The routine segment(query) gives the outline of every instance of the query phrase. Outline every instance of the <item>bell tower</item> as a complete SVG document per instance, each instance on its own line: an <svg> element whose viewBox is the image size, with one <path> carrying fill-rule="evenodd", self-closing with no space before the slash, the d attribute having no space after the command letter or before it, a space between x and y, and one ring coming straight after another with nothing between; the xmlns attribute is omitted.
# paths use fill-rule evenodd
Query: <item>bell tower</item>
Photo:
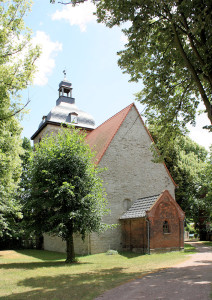
<svg viewBox="0 0 212 300"><path fill-rule="evenodd" d="M63 81L60 82L58 92L59 90L59 98L62 97L72 98L72 86L71 82L68 81L66 77L66 72L64 69L63 74L64 72L64 77Z"/></svg>

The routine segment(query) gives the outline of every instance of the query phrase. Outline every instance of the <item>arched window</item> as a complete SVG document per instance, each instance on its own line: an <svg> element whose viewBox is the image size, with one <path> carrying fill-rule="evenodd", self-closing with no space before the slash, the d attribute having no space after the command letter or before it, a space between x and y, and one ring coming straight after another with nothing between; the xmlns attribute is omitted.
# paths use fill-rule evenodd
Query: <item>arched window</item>
<svg viewBox="0 0 212 300"><path fill-rule="evenodd" d="M169 230L169 226L168 221L164 221L163 224L163 233L169 233L170 231Z"/></svg>

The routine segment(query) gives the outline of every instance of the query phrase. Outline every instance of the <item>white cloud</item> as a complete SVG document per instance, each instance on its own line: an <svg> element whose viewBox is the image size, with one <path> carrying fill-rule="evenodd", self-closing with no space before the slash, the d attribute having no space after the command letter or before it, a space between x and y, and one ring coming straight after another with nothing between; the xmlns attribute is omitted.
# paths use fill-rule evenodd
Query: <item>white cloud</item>
<svg viewBox="0 0 212 300"><path fill-rule="evenodd" d="M46 85L48 81L48 77L52 72L55 66L55 57L58 53L58 52L62 50L62 44L57 41L55 42L51 41L50 38L45 32L41 31L37 31L35 37L33 37L32 42L33 45L39 45L41 48L42 53L38 60L36 61L37 71L34 78L33 83L40 86Z"/></svg>
<svg viewBox="0 0 212 300"><path fill-rule="evenodd" d="M72 5L65 5L62 10L57 10L52 16L52 20L64 20L68 21L71 26L76 25L80 27L81 32L85 32L88 23L91 23L96 21L96 17L92 13L96 10L94 4L88 1L84 3L73 7Z"/></svg>

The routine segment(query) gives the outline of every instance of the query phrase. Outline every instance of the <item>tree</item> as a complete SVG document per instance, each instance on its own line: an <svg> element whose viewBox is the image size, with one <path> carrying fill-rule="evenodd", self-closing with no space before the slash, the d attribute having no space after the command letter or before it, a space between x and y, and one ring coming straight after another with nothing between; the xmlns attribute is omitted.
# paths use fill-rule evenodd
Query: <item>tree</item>
<svg viewBox="0 0 212 300"><path fill-rule="evenodd" d="M100 1L97 5L97 16L99 22L104 22L107 26L112 27L130 21L129 28L124 31L128 38L128 42L125 50L119 52L120 57L119 64L122 69L131 75L131 80L136 81L142 78L145 88L138 96L141 102L147 105L147 109L146 114L156 109L159 114L165 121L174 122L183 126L189 122L194 122L195 116L195 112L200 101L200 95L206 108L209 120L212 122L212 114L211 110L212 98L212 16L212 2L209 0L185 0L157 1L153 0L131 1L127 0L119 1L106 0Z"/></svg>
<svg viewBox="0 0 212 300"><path fill-rule="evenodd" d="M209 158L206 164L206 167L203 173L201 178L202 180L202 185L200 201L198 202L199 214L199 220L198 225L200 228L200 238L203 240L210 240L209 235L210 234L212 234L212 183L212 147L211 145Z"/></svg>
<svg viewBox="0 0 212 300"><path fill-rule="evenodd" d="M162 1L152 0L119 0L115 1L111 0L99 1L93 1L97 6L97 21L105 23L108 27L112 27L116 25L126 24L127 28L123 30L128 39L128 43L125 46L125 50L119 52L120 58L118 64L125 73L129 73L133 82L142 79L144 86L144 90L137 95L137 99L142 103L146 105L146 117L156 111L158 117L164 125L167 122L183 128L188 122L195 124L195 115L199 103L201 102L200 97L205 106L209 120L212 122L212 31L212 4L211 0L166 0ZM79 1L68 1L73 4Z"/></svg>
<svg viewBox="0 0 212 300"><path fill-rule="evenodd" d="M21 164L20 155L22 151L20 140L20 134L21 130L18 121L13 117L5 121L0 123L0 229L0 237L3 238L14 236L15 227L17 218L21 218L21 210L20 206L16 200L16 192L20 177L21 173Z"/></svg>
<svg viewBox="0 0 212 300"><path fill-rule="evenodd" d="M155 161L160 162L162 157L174 180L178 186L176 190L176 200L186 214L187 220L192 220L198 228L203 227L200 223L200 215L204 215L204 220L209 221L212 205L210 196L211 192L211 181L210 170L211 166L208 157L208 153L205 148L197 144L188 137L181 134L176 138L168 141L164 136L163 132L156 122L152 124L149 124L149 129L154 139L157 143L161 154L160 158L157 151L155 151Z"/></svg>
<svg viewBox="0 0 212 300"><path fill-rule="evenodd" d="M12 1L4 0L1 1L0 10L1 15L0 24L0 94L1 103L0 118L0 122L4 121L19 113L22 108L20 101L21 98L20 91L26 88L32 79L35 69L35 60L39 57L39 47L34 47L30 44L31 36L30 30L25 26L23 18L30 11L31 1L27 0L19 0L21 1L13 0Z"/></svg>
<svg viewBox="0 0 212 300"><path fill-rule="evenodd" d="M23 17L29 11L30 7L29 1L23 0L16 0L10 1L6 0L2 0L0 6L0 12L1 16L0 21L0 229L0 237L7 236L12 234L17 217L21 217L20 207L16 200L16 193L21 173L21 161L20 156L22 152L20 133L21 135L21 128L17 118L19 113L23 108L20 102L21 98L19 93L22 89L26 88L28 83L31 79L35 68L34 63L39 54L38 48L33 49L30 45L30 34L28 29L24 25Z"/></svg>
<svg viewBox="0 0 212 300"><path fill-rule="evenodd" d="M61 129L57 135L46 137L37 145L31 161L31 169L29 174L30 186L30 197L26 203L26 207L30 212L31 219L28 225L37 233L46 233L59 236L66 241L67 249L67 257L66 262L69 263L75 261L73 238L73 233L79 233L84 240L86 233L102 230L104 226L101 222L103 214L106 213L106 202L102 187L102 183L98 175L99 171L91 161L93 155L89 147L84 140L85 135L77 129Z"/></svg>

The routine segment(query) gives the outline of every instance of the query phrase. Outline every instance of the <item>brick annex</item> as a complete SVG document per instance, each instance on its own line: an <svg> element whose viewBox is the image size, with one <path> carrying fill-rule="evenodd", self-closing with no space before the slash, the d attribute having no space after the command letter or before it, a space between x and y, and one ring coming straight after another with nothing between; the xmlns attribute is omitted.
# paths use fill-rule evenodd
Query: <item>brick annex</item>
<svg viewBox="0 0 212 300"><path fill-rule="evenodd" d="M75 253L80 254L91 254L105 252L110 249L121 251L128 250L143 253L151 253L157 251L181 250L184 246L184 222L185 214L175 200L175 191L176 185L164 163L154 163L152 153L150 149L153 140L140 115L134 103L129 105L96 128L93 117L89 114L78 109L72 96L72 84L65 78L59 85L59 97L56 102L56 106L47 115L43 117L38 129L32 136L33 143L38 143L44 135L52 133L57 134L62 123L71 124L88 132L86 138L89 145L96 153L95 163L100 167L107 169L101 174L106 191L110 214L104 217L104 222L110 224L117 224L117 226L100 234L93 233L86 236L84 243L78 235L74 236ZM52 251L65 252L66 243L56 236L44 235L44 249Z"/></svg>

